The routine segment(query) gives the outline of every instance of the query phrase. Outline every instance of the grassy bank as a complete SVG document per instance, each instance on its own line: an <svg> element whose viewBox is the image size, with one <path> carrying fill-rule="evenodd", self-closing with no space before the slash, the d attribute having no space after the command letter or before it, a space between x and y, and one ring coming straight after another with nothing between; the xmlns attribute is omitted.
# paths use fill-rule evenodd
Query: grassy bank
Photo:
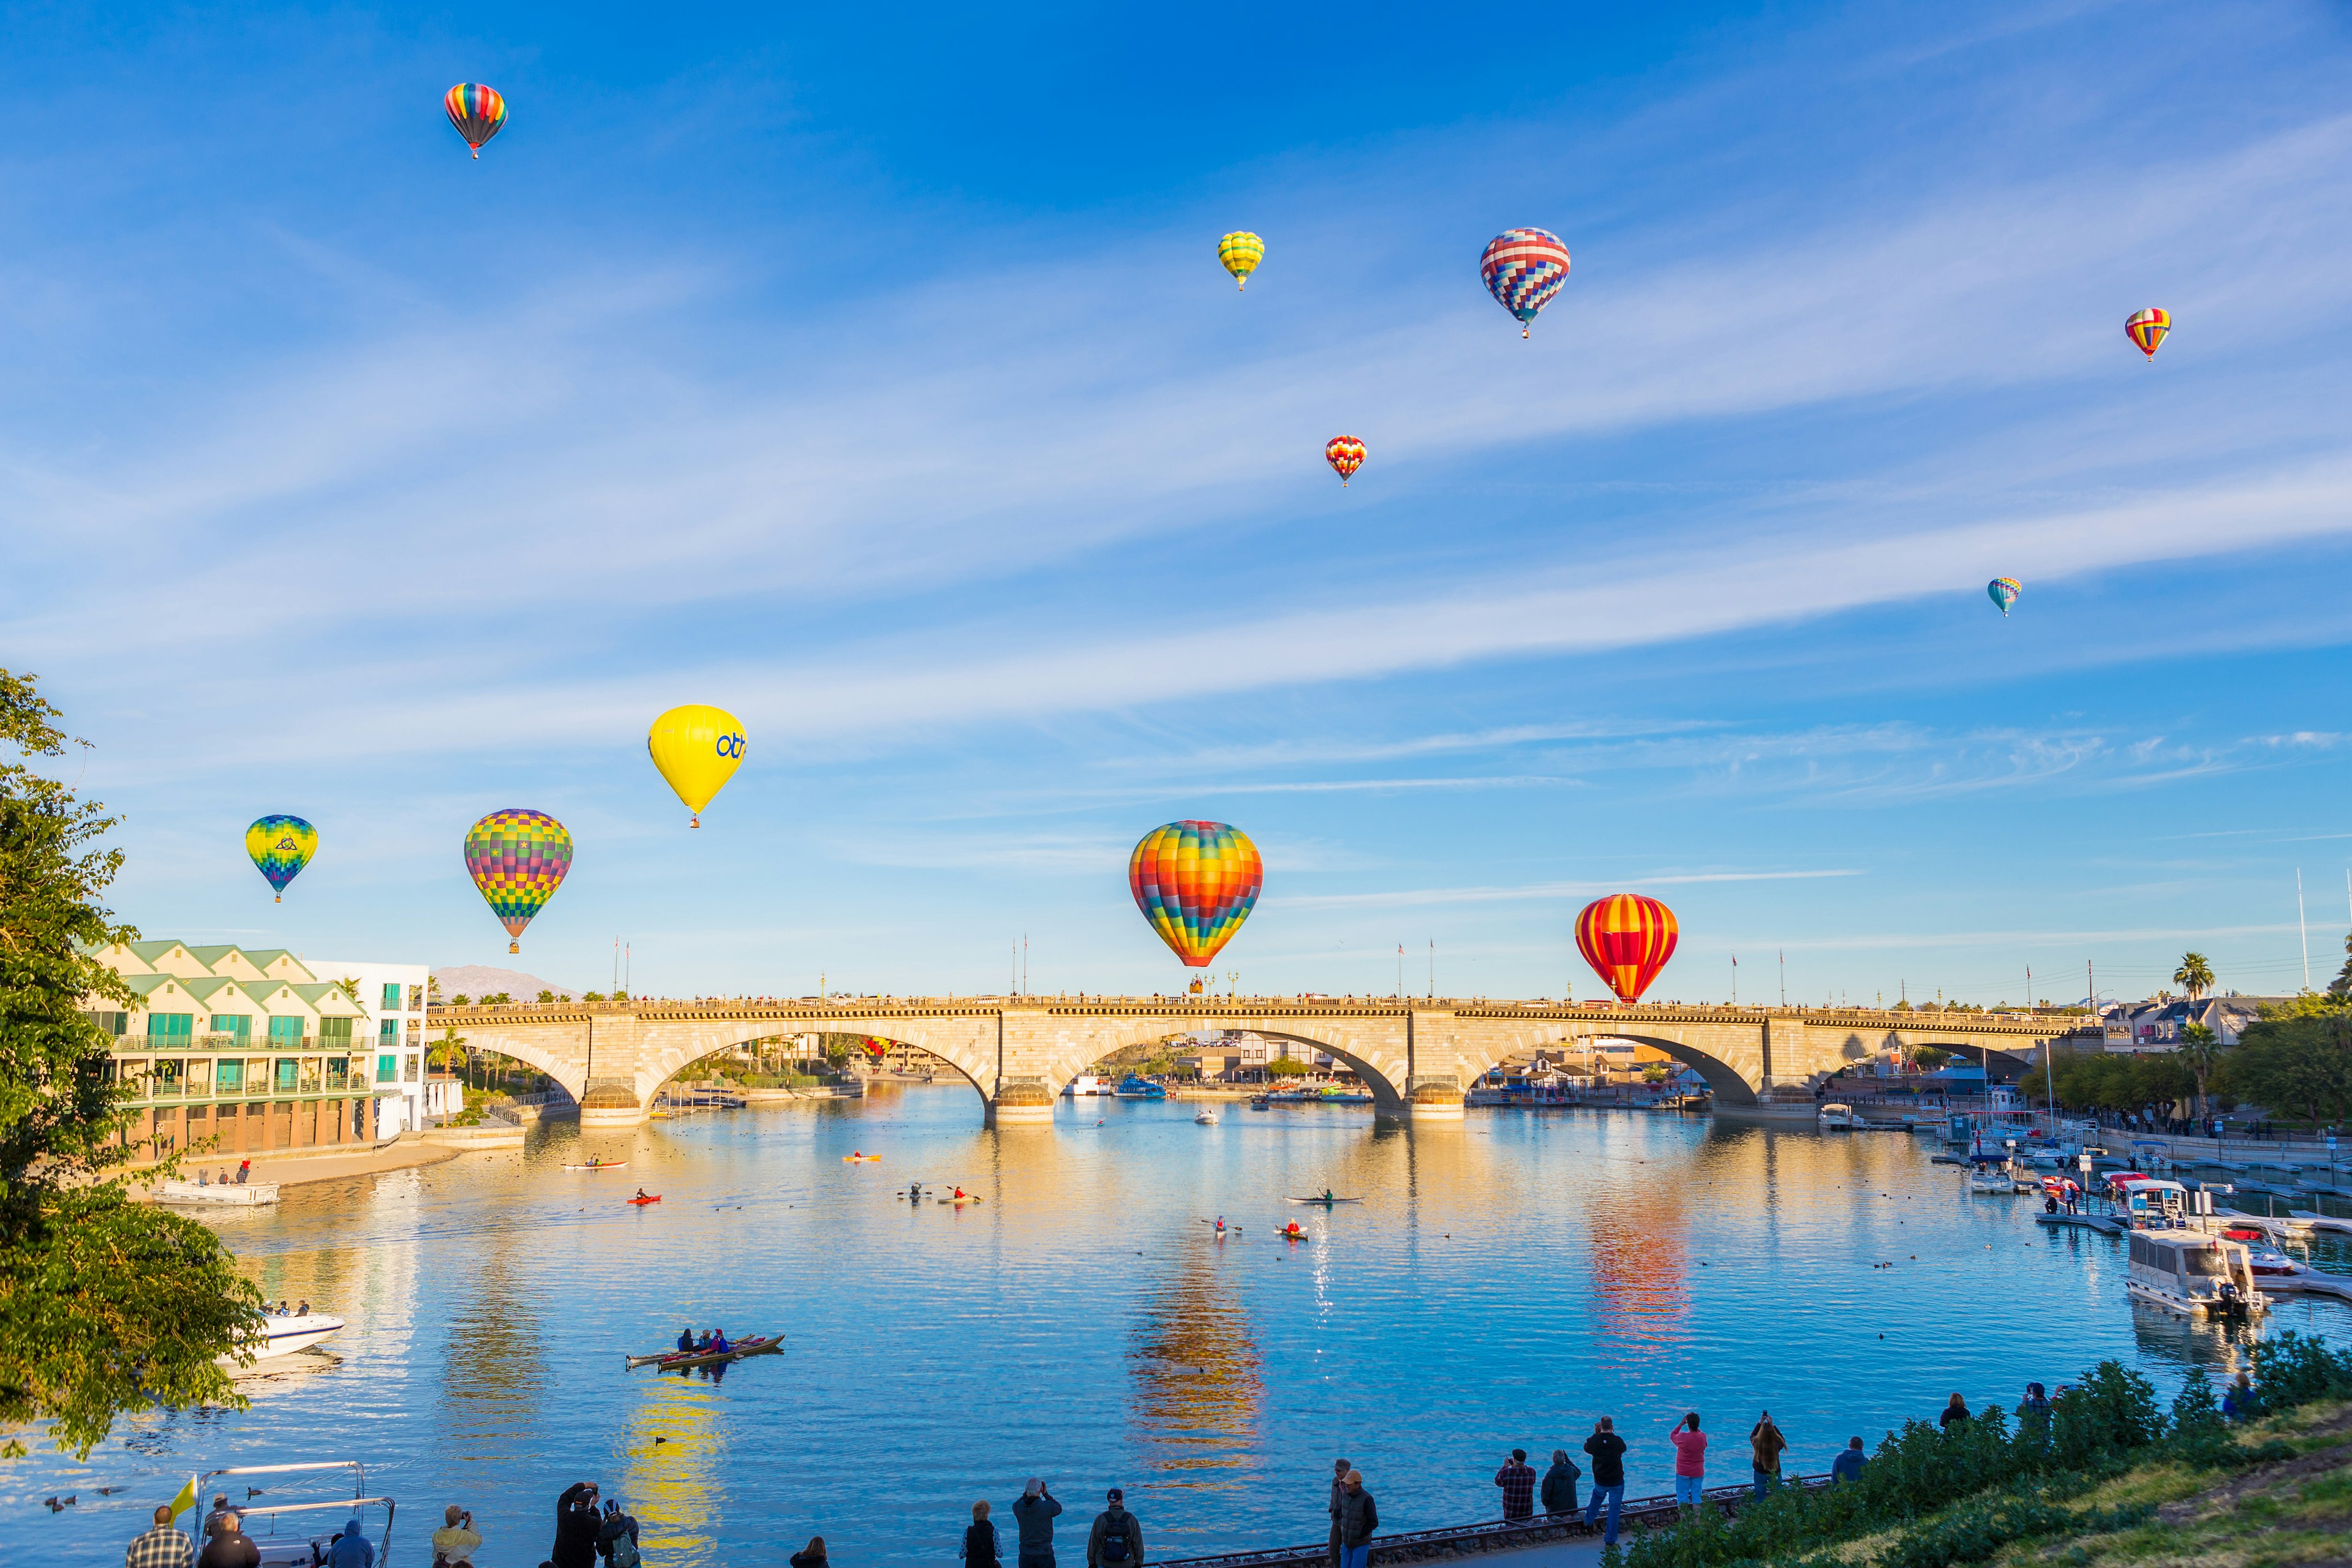
<svg viewBox="0 0 2352 1568"><path fill-rule="evenodd" d="M2223 1420L2204 1374L2195 1373L2168 1412L2145 1379L2114 1363L2102 1363L2040 1414L2011 1419L1997 1409L1948 1434L1920 1421L1887 1436L1859 1480L1813 1494L1783 1491L1727 1521L1710 1509L1631 1543L1622 1568L1738 1568L1779 1563L1793 1568L1952 1568L1960 1564L2210 1564L2221 1568L2352 1562L2352 1357L2291 1332L2255 1349L2255 1417L2239 1424Z"/></svg>

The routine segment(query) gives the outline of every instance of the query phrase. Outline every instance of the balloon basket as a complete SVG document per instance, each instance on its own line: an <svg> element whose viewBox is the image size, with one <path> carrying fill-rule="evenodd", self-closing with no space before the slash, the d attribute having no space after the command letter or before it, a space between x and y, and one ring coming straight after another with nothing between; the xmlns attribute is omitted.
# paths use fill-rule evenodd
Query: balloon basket
<svg viewBox="0 0 2352 1568"><path fill-rule="evenodd" d="M509 952L515 954L519 954L520 949L519 941L510 942Z"/></svg>

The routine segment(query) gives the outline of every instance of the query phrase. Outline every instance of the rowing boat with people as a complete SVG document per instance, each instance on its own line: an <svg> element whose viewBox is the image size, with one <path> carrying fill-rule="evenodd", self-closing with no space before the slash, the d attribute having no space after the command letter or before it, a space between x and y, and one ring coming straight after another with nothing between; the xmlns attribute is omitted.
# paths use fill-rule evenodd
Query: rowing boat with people
<svg viewBox="0 0 2352 1568"><path fill-rule="evenodd" d="M689 1368L731 1363L751 1356L781 1352L783 1335L753 1338L733 1342L726 1352L662 1352L646 1355L626 1355L626 1365L632 1369L649 1364L659 1365L663 1370Z"/></svg>

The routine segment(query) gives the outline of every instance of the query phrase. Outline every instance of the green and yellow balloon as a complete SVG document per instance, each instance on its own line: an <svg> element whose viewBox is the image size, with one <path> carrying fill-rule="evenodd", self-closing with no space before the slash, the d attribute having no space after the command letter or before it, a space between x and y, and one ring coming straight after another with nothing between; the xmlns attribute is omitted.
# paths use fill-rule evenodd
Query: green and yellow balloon
<svg viewBox="0 0 2352 1568"><path fill-rule="evenodd" d="M251 860L278 894L274 901L282 902L283 890L307 865L316 852L318 841L317 830L308 821L294 816L272 814L254 821L246 831L245 844Z"/></svg>

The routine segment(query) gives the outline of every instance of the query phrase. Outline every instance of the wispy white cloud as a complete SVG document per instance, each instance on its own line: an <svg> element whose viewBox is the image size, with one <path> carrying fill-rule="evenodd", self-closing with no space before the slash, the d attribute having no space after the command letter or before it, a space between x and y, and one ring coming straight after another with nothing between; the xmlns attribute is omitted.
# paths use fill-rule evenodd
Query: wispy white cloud
<svg viewBox="0 0 2352 1568"><path fill-rule="evenodd" d="M1583 898L1627 887L1652 888L1752 882L1798 881L1864 876L1859 868L1797 870L1637 873L1601 881L1554 881L1515 887L1486 887L1382 890L1360 893L1268 897L1267 903L1299 909L1382 908L1548 900Z"/></svg>

